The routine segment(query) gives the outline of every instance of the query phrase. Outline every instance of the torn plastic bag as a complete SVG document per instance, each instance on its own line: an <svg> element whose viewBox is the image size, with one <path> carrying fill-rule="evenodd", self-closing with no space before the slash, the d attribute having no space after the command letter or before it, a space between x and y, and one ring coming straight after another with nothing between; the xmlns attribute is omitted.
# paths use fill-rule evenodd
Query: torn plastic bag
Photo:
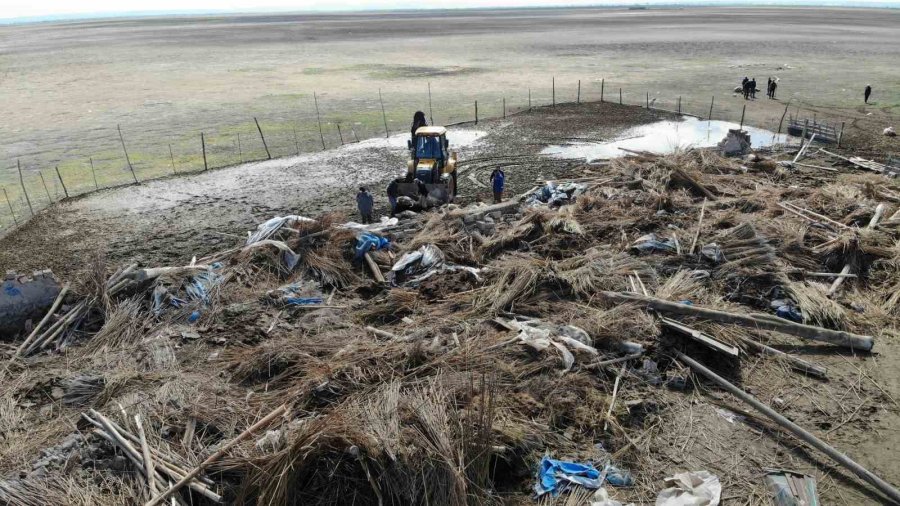
<svg viewBox="0 0 900 506"><path fill-rule="evenodd" d="M425 274L442 266L444 262L444 254L438 247L432 244L427 244L420 247L418 250L404 254L394 265L388 275L390 281L393 286L397 286Z"/></svg>
<svg viewBox="0 0 900 506"><path fill-rule="evenodd" d="M540 497L548 493L555 497L571 485L579 485L591 489L597 489L601 487L600 473L597 469L590 465L573 462L556 460L543 456L538 473L538 480L534 487L536 496Z"/></svg>
<svg viewBox="0 0 900 506"><path fill-rule="evenodd" d="M714 243L703 245L700 251L701 256L715 264L721 263L725 261L725 256L718 244Z"/></svg>
<svg viewBox="0 0 900 506"><path fill-rule="evenodd" d="M220 272L222 268L222 264L218 262L210 265L209 269L201 272L192 276L184 288L187 296L191 300L201 301L208 304L211 290L222 283L223 278Z"/></svg>
<svg viewBox="0 0 900 506"><path fill-rule="evenodd" d="M677 474L665 480L669 487L661 491L657 497L655 506L716 506L720 503L721 491L721 485L717 476L705 471L696 471Z"/></svg>
<svg viewBox="0 0 900 506"><path fill-rule="evenodd" d="M630 247L631 250L637 253L650 253L657 252L674 253L678 251L674 240L672 239L659 240L655 233L651 233L640 237L634 241Z"/></svg>
<svg viewBox="0 0 900 506"><path fill-rule="evenodd" d="M274 217L259 225L256 231L249 234L246 245L250 245L270 238L279 230L286 225L290 226L298 222L314 222L315 220L305 217L297 215L290 215L282 217Z"/></svg>
<svg viewBox="0 0 900 506"><path fill-rule="evenodd" d="M591 340L587 332L578 327L567 325L559 325L536 320L520 321L512 320L505 323L519 331L518 340L538 351L545 351L551 346L555 347L560 353L563 366L562 374L568 372L574 364L576 358L571 351L585 352L595 356L600 353L590 344Z"/></svg>
<svg viewBox="0 0 900 506"><path fill-rule="evenodd" d="M373 232L376 232L394 227L399 223L399 219L395 217L394 218L390 218L382 216L378 223L366 224L350 221L339 226L339 228L349 229Z"/></svg>
<svg viewBox="0 0 900 506"><path fill-rule="evenodd" d="M324 300L315 283L301 281L278 287L280 288L268 291L267 295L271 301L278 305L313 305L322 304Z"/></svg>
<svg viewBox="0 0 900 506"><path fill-rule="evenodd" d="M358 261L362 259L367 252L374 250L378 250L388 248L390 245L390 241L386 238L370 232L362 232L357 237L357 241L354 252L354 259Z"/></svg>
<svg viewBox="0 0 900 506"><path fill-rule="evenodd" d="M545 184L545 186L537 190L526 199L526 204L530 206L539 206L543 204L547 204L551 207L558 207L569 203L577 196L585 191L586 186L578 183L569 182L558 185L551 181Z"/></svg>
<svg viewBox="0 0 900 506"><path fill-rule="evenodd" d="M273 246L281 252L281 259L283 268L288 272L292 271L296 266L299 260L300 256L297 254L289 247L284 242L271 240L261 240L263 241L256 242L243 248L241 252L245 252L260 248L267 246Z"/></svg>

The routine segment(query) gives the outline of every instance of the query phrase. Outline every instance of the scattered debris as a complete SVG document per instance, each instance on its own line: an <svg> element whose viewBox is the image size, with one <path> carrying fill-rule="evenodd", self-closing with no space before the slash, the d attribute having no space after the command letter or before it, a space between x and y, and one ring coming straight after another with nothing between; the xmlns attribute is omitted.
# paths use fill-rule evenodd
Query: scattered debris
<svg viewBox="0 0 900 506"><path fill-rule="evenodd" d="M656 506L717 506L720 501L722 488L718 477L706 471L696 471L680 473L666 479L667 488L660 492L655 502Z"/></svg>

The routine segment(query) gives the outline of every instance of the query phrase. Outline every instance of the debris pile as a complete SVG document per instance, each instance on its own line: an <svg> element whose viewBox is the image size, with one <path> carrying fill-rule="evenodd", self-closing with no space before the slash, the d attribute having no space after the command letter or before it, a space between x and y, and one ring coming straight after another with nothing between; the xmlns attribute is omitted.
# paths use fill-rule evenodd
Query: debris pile
<svg viewBox="0 0 900 506"><path fill-rule="evenodd" d="M232 249L176 267L125 267L98 281L61 288L43 320L26 334L6 363L0 436L11 443L1 453L0 503L69 504L72 489L93 504L143 503L152 504L488 504L511 498L570 496L575 504L717 504L726 496L801 494L806 502L817 495L816 482L836 473L862 480L872 496L897 500L895 489L821 439L828 428L865 429L865 419L898 407L878 384L845 367L845 354L862 363L886 333L895 332L900 302L900 187L864 162L807 147L804 153L757 152L754 159L724 158L712 151L685 151L665 156L637 153L604 166L584 166L572 180L548 184L502 204L447 208L372 225L349 224L341 215L274 217ZM53 466L27 467L40 451L72 436L76 424L77 434ZM762 469L762 463L804 467L805 476ZM852 381L857 405L847 407L846 384ZM818 452L791 457L795 445L807 445ZM50 370L54 360L76 364ZM818 350L801 358L797 347ZM120 457L115 467L96 463Z"/></svg>

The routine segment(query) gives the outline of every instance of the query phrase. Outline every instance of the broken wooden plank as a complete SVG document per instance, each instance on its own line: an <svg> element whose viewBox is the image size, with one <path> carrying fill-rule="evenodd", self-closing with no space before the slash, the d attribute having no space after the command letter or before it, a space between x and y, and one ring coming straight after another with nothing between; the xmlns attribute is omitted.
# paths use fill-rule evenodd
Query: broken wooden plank
<svg viewBox="0 0 900 506"><path fill-rule="evenodd" d="M752 348L762 353L777 357L785 361L794 369L807 374L820 378L826 378L827 369L823 366L817 365L790 354L745 337L741 337L742 342Z"/></svg>
<svg viewBox="0 0 900 506"><path fill-rule="evenodd" d="M380 269L371 257L370 253L366 252L364 255L365 260L367 264L375 279L380 283L385 283L385 279Z"/></svg>
<svg viewBox="0 0 900 506"><path fill-rule="evenodd" d="M677 321L665 317L661 317L661 321L663 325L680 333L713 350L724 354L734 358L739 358L740 351L738 347L722 342L710 335L689 327Z"/></svg>

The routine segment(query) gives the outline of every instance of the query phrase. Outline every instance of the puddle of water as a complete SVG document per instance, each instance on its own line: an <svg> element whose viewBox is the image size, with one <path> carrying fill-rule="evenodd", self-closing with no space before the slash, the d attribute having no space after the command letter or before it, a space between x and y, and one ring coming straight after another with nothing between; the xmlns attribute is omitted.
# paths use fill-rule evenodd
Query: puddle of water
<svg viewBox="0 0 900 506"><path fill-rule="evenodd" d="M635 127L626 131L618 138L612 141L599 143L585 142L575 142L563 145L552 145L542 150L542 154L563 158L581 158L590 161L620 157L629 154L620 148L664 154L691 147L709 147L717 145L726 135L729 129L738 129L740 124L722 121L705 121L690 117L685 117L680 120L656 122ZM752 147L757 148L787 141L787 134L776 135L773 131L745 126L744 130L750 134Z"/></svg>
<svg viewBox="0 0 900 506"><path fill-rule="evenodd" d="M408 133L394 134L388 138L374 138L363 140L357 143L347 144L338 148L339 152L345 153L376 148L400 149L407 150L407 142L410 138ZM458 130L448 129L447 138L450 144L451 150L471 145L487 134L487 131L477 130Z"/></svg>

